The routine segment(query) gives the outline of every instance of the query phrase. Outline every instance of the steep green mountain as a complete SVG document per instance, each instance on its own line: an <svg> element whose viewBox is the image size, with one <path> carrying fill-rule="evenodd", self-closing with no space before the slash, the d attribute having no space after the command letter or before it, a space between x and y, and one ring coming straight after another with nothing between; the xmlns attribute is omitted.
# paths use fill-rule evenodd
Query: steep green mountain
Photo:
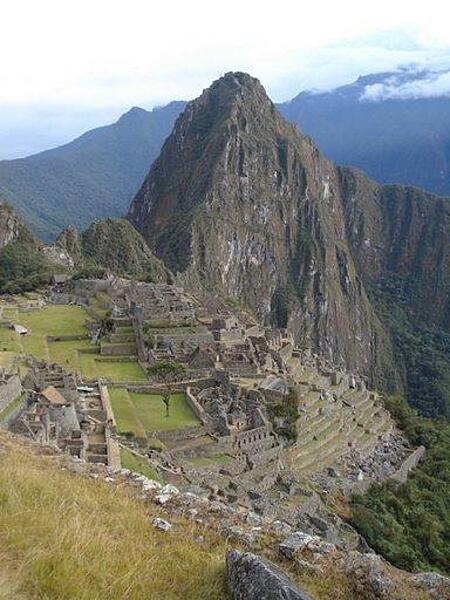
<svg viewBox="0 0 450 600"><path fill-rule="evenodd" d="M52 271L52 265L43 252L42 246L7 204L0 201L0 293L13 293L30 291L48 282Z"/></svg>
<svg viewBox="0 0 450 600"><path fill-rule="evenodd" d="M158 282L167 282L170 276L162 262L154 256L143 238L133 227L129 222L123 219L108 219L91 224L81 235L74 228L68 228L63 231L56 242L56 246L61 248L71 256L77 269L88 272L99 267L115 274Z"/></svg>
<svg viewBox="0 0 450 600"><path fill-rule="evenodd" d="M282 118L258 81L243 73L230 73L212 84L198 99L188 104L130 207L128 217L170 269L191 287L202 286L242 300L267 322L290 329L299 345L310 347L332 362L367 375L373 384L396 389L402 381L408 388L411 401L421 405L422 411L450 414L450 388L445 385L446 375L437 368L436 375L440 391L440 399L420 396L411 384L411 370L425 367L429 357L417 355L411 365L410 350L398 337L396 326L383 309L383 303L398 302L390 284L395 278L407 304L401 306L408 327L425 327L439 337L447 335L449 325L449 229L450 203L446 200L409 187L378 185L355 169L339 168L322 156L311 140Z"/></svg>
<svg viewBox="0 0 450 600"><path fill-rule="evenodd" d="M172 277L161 261L154 256L143 238L128 221L121 219L110 219L93 223L81 234L73 228L66 228L60 235L55 245L45 245L33 235L27 227L6 203L0 201L0 293L18 293L31 291L48 284L53 273L67 272L77 277L94 275L103 276L108 273L149 281L166 282Z"/></svg>
<svg viewBox="0 0 450 600"><path fill-rule="evenodd" d="M54 238L64 226L70 225L80 228L86 227L92 220L123 215L131 199L141 183L152 162L157 155L164 140L171 130L175 119L184 106L183 102L173 102L169 105L149 111L134 107L114 124L89 131L69 144L25 158L0 162L0 192L39 237L46 239Z"/></svg>
<svg viewBox="0 0 450 600"><path fill-rule="evenodd" d="M382 183L396 183L414 185L441 195L450 195L450 98L445 95L433 95L433 89L445 73L399 71L363 76L353 83L325 93L303 92L290 101L278 105L279 110L286 118L299 125L302 131L312 136L319 147L328 157L339 164L356 166L364 170L369 176ZM428 97L425 97L427 86L430 90Z"/></svg>

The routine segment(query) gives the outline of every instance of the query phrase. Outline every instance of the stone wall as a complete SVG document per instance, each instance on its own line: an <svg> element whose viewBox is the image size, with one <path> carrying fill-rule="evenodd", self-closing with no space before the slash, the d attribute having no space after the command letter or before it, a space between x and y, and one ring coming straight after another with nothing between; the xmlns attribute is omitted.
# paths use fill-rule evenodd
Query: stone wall
<svg viewBox="0 0 450 600"><path fill-rule="evenodd" d="M256 453L249 456L249 462L252 468L264 465L270 462L278 459L280 452L280 446L276 446L266 450L260 451Z"/></svg>
<svg viewBox="0 0 450 600"><path fill-rule="evenodd" d="M203 427L199 425L193 425L193 426L182 428L183 429L157 431L153 432L152 436L164 442L166 441L173 442L185 440L202 436L205 433Z"/></svg>
<svg viewBox="0 0 450 600"><path fill-rule="evenodd" d="M207 425L209 420L207 415L204 409L200 405L197 401L195 397L192 393L189 386L186 389L186 401L189 406L193 412L197 417L203 424L203 425Z"/></svg>
<svg viewBox="0 0 450 600"><path fill-rule="evenodd" d="M279 402L285 402L287 398L287 395L277 390L266 388L259 388L262 393L266 401L278 403Z"/></svg>
<svg viewBox="0 0 450 600"><path fill-rule="evenodd" d="M279 351L279 355L280 357L285 363L292 357L293 347L292 343L286 343Z"/></svg>
<svg viewBox="0 0 450 600"><path fill-rule="evenodd" d="M420 446L410 454L402 463L399 469L393 474L391 478L401 483L405 483L411 470L415 468L424 456L426 452L425 446Z"/></svg>
<svg viewBox="0 0 450 600"><path fill-rule="evenodd" d="M61 335L57 336L51 335L47 335L46 338L48 342L65 341L73 341L84 340L88 339L88 336L84 334L78 334L76 335Z"/></svg>
<svg viewBox="0 0 450 600"><path fill-rule="evenodd" d="M235 446L242 451L253 451L261 449L266 449L271 447L273 441L267 427L264 426L241 432L235 435Z"/></svg>
<svg viewBox="0 0 450 600"><path fill-rule="evenodd" d="M133 341L133 343L117 343L110 345L101 344L101 356L131 356L136 354L136 345Z"/></svg>
<svg viewBox="0 0 450 600"><path fill-rule="evenodd" d="M110 402L110 398L107 386L101 384L99 387L100 392L100 396L102 407L106 417L106 420L110 427L115 430L116 426L116 422L113 410Z"/></svg>
<svg viewBox="0 0 450 600"><path fill-rule="evenodd" d="M19 396L22 392L22 386L21 381L18 375L12 375L6 381L0 382L0 412L9 404Z"/></svg>

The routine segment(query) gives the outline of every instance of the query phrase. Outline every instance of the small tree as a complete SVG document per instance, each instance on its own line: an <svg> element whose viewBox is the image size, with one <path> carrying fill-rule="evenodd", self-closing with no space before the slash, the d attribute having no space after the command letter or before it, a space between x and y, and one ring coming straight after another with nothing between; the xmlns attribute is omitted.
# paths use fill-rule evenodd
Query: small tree
<svg viewBox="0 0 450 600"><path fill-rule="evenodd" d="M166 416L168 419L169 415L170 407L171 389L171 385L169 384L167 388L163 390L162 399L166 408Z"/></svg>
<svg viewBox="0 0 450 600"><path fill-rule="evenodd" d="M162 399L166 409L166 417L169 417L170 413L170 402L173 384L177 377L182 374L187 370L185 365L176 361L159 361L148 367L147 371L149 375L154 377L167 385L162 392Z"/></svg>

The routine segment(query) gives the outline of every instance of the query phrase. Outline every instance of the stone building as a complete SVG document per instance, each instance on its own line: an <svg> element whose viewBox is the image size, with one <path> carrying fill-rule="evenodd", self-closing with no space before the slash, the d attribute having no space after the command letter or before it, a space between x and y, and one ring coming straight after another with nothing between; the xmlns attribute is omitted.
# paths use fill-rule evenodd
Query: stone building
<svg viewBox="0 0 450 600"><path fill-rule="evenodd" d="M272 432L272 426L265 413L262 395L256 390L245 390L239 386L230 382L229 378L224 376L222 383L216 382L216 385L198 390L194 388L189 391L189 395L195 406L195 411L203 422L208 432L221 438L226 438L228 443L228 449L234 453L253 452L263 449L269 449L277 444Z"/></svg>

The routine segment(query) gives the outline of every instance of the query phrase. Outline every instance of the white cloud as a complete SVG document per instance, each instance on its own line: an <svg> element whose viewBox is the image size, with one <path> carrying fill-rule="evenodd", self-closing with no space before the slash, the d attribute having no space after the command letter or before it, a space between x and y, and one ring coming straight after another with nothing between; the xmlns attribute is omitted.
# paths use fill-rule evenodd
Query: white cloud
<svg viewBox="0 0 450 600"><path fill-rule="evenodd" d="M30 140L35 134L45 148L45 130L49 126L63 142L83 131L76 128L90 121L92 115L99 114L99 122L111 120L132 105L152 106L176 99L195 97L217 77L229 70L245 70L258 77L276 101L285 100L306 88L316 87L324 89L348 82L361 74L395 67L410 62L433 61L442 56L450 57L447 20L441 11L442 0L429 0L425 3L386 0L370 3L353 0L306 2L295 0L278 0L275 4L244 0L230 0L220 4L205 0L170 0L156 2L142 0L3 0L2 5L2 33L0 37L0 156L9 139L14 147L14 134L7 130L2 113L19 115L26 114L30 127ZM44 109L50 113L67 115L67 123L62 119L31 122L31 116ZM49 136L47 145L55 144L55 136ZM74 116L84 114L85 119Z"/></svg>
<svg viewBox="0 0 450 600"><path fill-rule="evenodd" d="M419 72L417 78L410 81L402 81L401 77L397 76L393 76L389 78L384 82L366 86L361 98L364 100L373 101L377 101L389 99L415 99L437 97L450 96L450 71L438 73L428 73L424 76Z"/></svg>

